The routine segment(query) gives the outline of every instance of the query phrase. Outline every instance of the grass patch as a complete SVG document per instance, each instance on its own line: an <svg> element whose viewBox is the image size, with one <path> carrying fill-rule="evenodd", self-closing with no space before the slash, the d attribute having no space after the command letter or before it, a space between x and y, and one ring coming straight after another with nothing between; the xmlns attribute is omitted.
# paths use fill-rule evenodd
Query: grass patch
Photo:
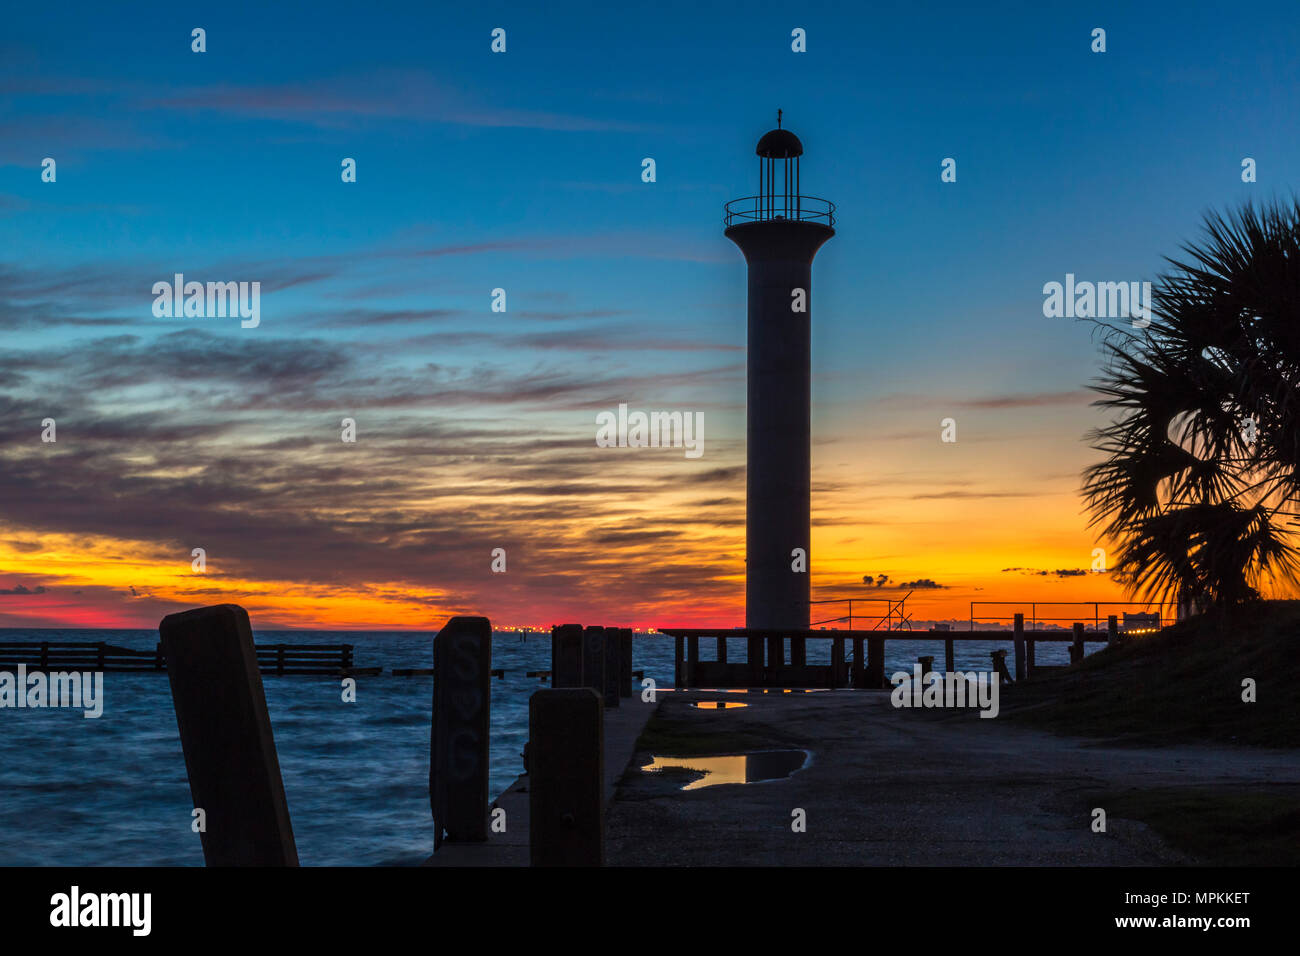
<svg viewBox="0 0 1300 956"><path fill-rule="evenodd" d="M1109 816L1138 820L1148 825L1173 847L1210 866L1293 866L1300 857L1300 786L1288 784L1256 784L1247 793L1238 789L1169 787L1098 794L1090 805L1103 807Z"/></svg>
<svg viewBox="0 0 1300 956"><path fill-rule="evenodd" d="M1300 747L1300 602L1264 602L1228 618L1205 615L1183 622L1156 634L1086 656L1082 662L1051 676L1002 689L1002 704L1005 717L1066 734L1129 739L1135 742L1166 743L1191 741L1233 743L1282 748ZM1242 702L1242 679L1256 680L1256 703Z"/></svg>

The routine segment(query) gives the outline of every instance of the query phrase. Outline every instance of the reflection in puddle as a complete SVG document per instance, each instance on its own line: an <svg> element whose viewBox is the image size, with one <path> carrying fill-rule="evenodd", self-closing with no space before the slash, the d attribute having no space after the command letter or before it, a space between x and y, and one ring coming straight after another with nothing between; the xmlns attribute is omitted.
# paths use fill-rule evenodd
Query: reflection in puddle
<svg viewBox="0 0 1300 956"><path fill-rule="evenodd" d="M642 767L643 772L656 772L670 768L692 770L705 774L682 787L683 792L717 785L752 783L787 777L805 766L810 755L804 750L785 750L781 751L762 751L745 754L701 756L654 756L649 764Z"/></svg>
<svg viewBox="0 0 1300 956"><path fill-rule="evenodd" d="M693 704L694 707L700 709L728 709L743 708L749 705L742 702L720 701L698 701Z"/></svg>
<svg viewBox="0 0 1300 956"><path fill-rule="evenodd" d="M736 689L724 689L724 692L742 694L750 693L761 694L770 694L813 693L828 692L829 688L740 688Z"/></svg>
<svg viewBox="0 0 1300 956"><path fill-rule="evenodd" d="M677 692L705 692L743 694L749 693L762 694L820 693L829 692L831 688L725 688L703 687L678 688L672 687L658 687L656 693Z"/></svg>

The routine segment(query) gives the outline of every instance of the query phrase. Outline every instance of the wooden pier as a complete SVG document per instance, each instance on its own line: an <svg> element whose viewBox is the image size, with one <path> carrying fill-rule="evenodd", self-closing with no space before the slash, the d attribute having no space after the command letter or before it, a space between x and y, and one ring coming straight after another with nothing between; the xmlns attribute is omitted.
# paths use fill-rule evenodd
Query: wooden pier
<svg viewBox="0 0 1300 956"><path fill-rule="evenodd" d="M1023 616L1017 614L1013 628L957 631L935 629L882 631L877 629L787 630L734 628L659 628L659 633L675 638L674 683L677 688L726 687L784 687L881 689L887 686L884 661L885 641L944 641L946 671L954 671L955 642L1009 642L1015 650L1015 680L1030 678L1049 670L1035 663L1035 645L1042 642L1070 643L1071 663L1082 660L1086 643L1115 644L1126 638L1114 615L1108 618L1106 630L1088 629L1076 622L1070 630L1025 630ZM819 665L806 663L806 641L812 639L832 641L832 663ZM728 638L746 641L746 660L736 662L728 661ZM702 660L700 654L700 640L714 641L715 659Z"/></svg>

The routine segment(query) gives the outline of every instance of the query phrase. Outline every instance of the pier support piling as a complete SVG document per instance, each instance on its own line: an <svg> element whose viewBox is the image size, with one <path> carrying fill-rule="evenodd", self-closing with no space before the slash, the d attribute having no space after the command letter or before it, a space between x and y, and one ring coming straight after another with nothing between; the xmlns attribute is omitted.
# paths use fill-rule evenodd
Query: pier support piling
<svg viewBox="0 0 1300 956"><path fill-rule="evenodd" d="M1013 636L1015 676L1016 682L1025 679L1026 673L1026 644L1024 636L1024 616L1022 612L1014 615Z"/></svg>
<svg viewBox="0 0 1300 956"><path fill-rule="evenodd" d="M764 641L762 637L747 637L746 646L746 661L749 673L750 686L761 686L764 667Z"/></svg>
<svg viewBox="0 0 1300 956"><path fill-rule="evenodd" d="M767 669L774 671L780 670L785 664L785 659L784 638L780 637L770 637L767 641Z"/></svg>
<svg viewBox="0 0 1300 956"><path fill-rule="evenodd" d="M873 689L880 689L885 687L885 663L884 659L885 641L884 637L871 637L867 639L868 649L868 660L866 680L866 687Z"/></svg>

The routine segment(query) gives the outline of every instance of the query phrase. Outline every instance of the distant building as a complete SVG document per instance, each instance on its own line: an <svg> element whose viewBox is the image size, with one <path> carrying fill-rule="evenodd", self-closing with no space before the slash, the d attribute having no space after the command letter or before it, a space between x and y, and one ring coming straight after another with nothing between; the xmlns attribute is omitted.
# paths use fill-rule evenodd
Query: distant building
<svg viewBox="0 0 1300 956"><path fill-rule="evenodd" d="M1158 612L1144 613L1135 613L1123 612L1123 631L1128 632L1141 632L1158 630L1161 625L1161 616Z"/></svg>

